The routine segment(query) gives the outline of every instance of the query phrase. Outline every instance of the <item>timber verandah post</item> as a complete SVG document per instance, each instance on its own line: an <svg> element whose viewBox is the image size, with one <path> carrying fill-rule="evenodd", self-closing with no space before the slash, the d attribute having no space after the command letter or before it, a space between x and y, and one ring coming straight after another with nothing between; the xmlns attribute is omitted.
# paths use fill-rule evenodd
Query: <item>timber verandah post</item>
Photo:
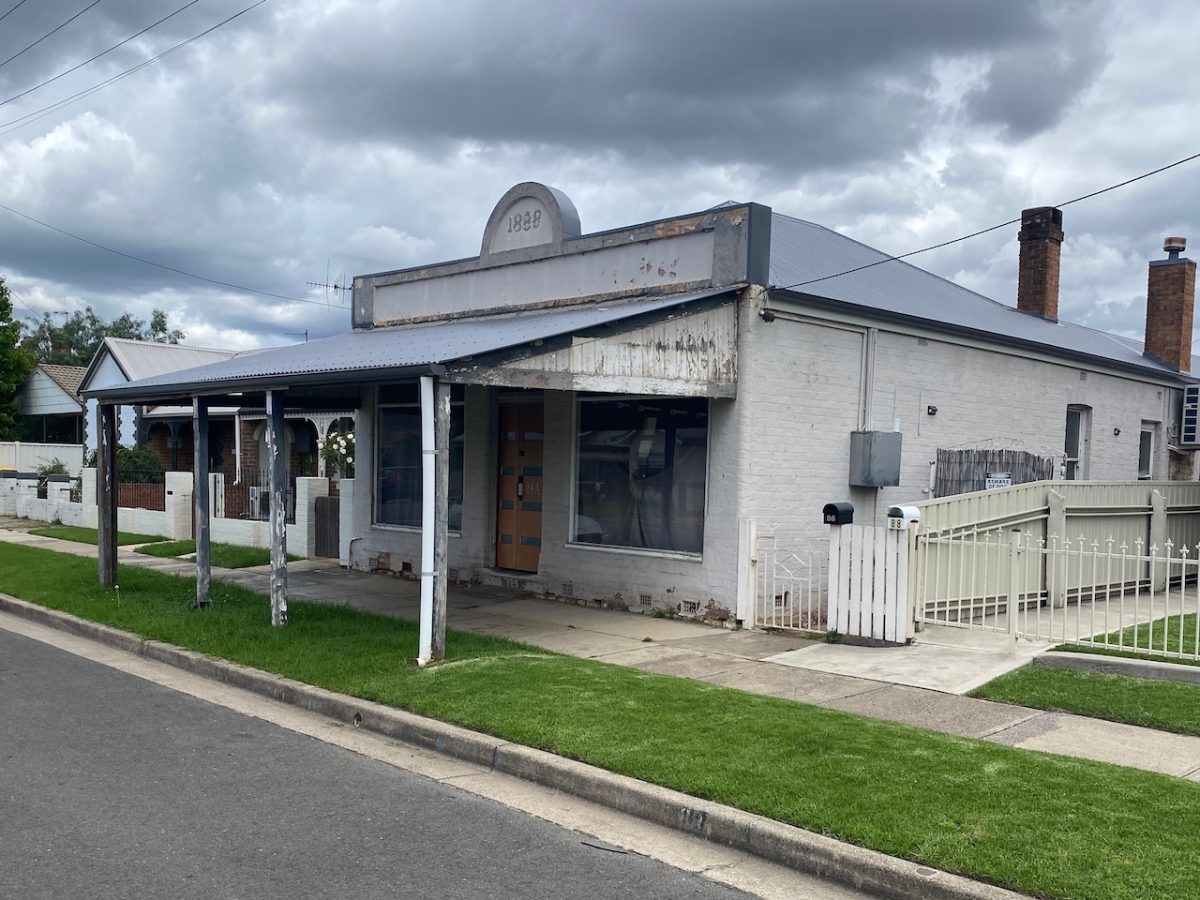
<svg viewBox="0 0 1200 900"><path fill-rule="evenodd" d="M287 624L286 506L286 469L284 433L284 404L283 393L278 390L267 390L266 395L267 446L269 461L269 535L271 557L270 592L272 625L278 627Z"/></svg>
<svg viewBox="0 0 1200 900"><path fill-rule="evenodd" d="M194 396L193 402L194 458L194 528L196 548L196 596L195 605L199 608L209 607L211 600L211 554L209 448L209 420L208 399Z"/></svg>
<svg viewBox="0 0 1200 900"><path fill-rule="evenodd" d="M110 587L116 584L117 556L117 529L118 489L116 453L117 439L117 408L110 404L99 404L97 408L97 462L98 516L97 521L98 543L98 575L101 586Z"/></svg>
<svg viewBox="0 0 1200 900"><path fill-rule="evenodd" d="M435 408L434 412L435 440L435 508L433 626L431 654L433 660L444 659L447 605L448 537L449 442L451 407L450 385L439 379L435 385Z"/></svg>
<svg viewBox="0 0 1200 900"><path fill-rule="evenodd" d="M422 534L420 623L417 662L421 666L444 658L447 589L448 509L450 386L428 375L420 378L422 453Z"/></svg>

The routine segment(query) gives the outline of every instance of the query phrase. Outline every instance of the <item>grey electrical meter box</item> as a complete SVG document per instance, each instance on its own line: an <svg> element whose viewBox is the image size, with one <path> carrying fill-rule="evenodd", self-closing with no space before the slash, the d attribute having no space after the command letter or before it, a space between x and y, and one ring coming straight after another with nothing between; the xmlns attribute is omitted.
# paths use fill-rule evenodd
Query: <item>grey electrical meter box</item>
<svg viewBox="0 0 1200 900"><path fill-rule="evenodd" d="M898 432L870 431L855 431L851 433L850 454L849 485L853 487L878 487L899 485L902 434Z"/></svg>
<svg viewBox="0 0 1200 900"><path fill-rule="evenodd" d="M853 514L854 510L852 504L848 502L833 502L825 504L823 511L823 520L826 525L844 525L853 523Z"/></svg>

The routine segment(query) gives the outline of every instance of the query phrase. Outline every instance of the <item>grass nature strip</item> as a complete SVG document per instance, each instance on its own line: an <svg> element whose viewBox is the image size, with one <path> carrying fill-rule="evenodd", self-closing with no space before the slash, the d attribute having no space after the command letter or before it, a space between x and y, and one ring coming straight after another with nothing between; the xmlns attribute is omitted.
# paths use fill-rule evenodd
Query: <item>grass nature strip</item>
<svg viewBox="0 0 1200 900"><path fill-rule="evenodd" d="M53 526L31 529L29 533L34 535L94 545L98 545L98 531L94 528L75 526ZM155 535L118 531L117 542L119 546L167 541L165 537Z"/></svg>
<svg viewBox="0 0 1200 900"><path fill-rule="evenodd" d="M1026 666L991 681L972 692L971 696L1046 710L1065 712L1188 735L1200 736L1200 685L1100 673L1081 672L1044 666Z"/></svg>
<svg viewBox="0 0 1200 900"><path fill-rule="evenodd" d="M342 608L293 603L287 628L271 629L266 597L214 583L215 607L192 612L193 580L123 565L119 570L120 598L96 584L95 561L13 544L0 544L0 591L119 628L332 689L456 723L896 855L1042 896L1061 898L1194 898L1196 834L1200 832L1200 785L1152 773L1002 747L696 682L552 654L501 639L449 632L448 664L419 671L407 664L417 643L416 624Z"/></svg>
<svg viewBox="0 0 1200 900"><path fill-rule="evenodd" d="M1086 652L1168 662L1176 664L1200 665L1200 661L1187 658L1200 652L1200 618L1194 613L1161 618L1120 629L1106 635L1099 635L1094 640L1103 642L1107 636L1107 644L1064 645L1056 649L1074 652ZM1125 648L1141 648L1138 652Z"/></svg>
<svg viewBox="0 0 1200 900"><path fill-rule="evenodd" d="M270 550L266 548L250 547L214 542L210 544L211 552L211 565L223 568L243 568L270 564ZM178 558L193 555L196 551L196 543L194 539L187 539L164 542L141 547L137 552L163 558ZM288 559L294 561L300 558L288 553Z"/></svg>

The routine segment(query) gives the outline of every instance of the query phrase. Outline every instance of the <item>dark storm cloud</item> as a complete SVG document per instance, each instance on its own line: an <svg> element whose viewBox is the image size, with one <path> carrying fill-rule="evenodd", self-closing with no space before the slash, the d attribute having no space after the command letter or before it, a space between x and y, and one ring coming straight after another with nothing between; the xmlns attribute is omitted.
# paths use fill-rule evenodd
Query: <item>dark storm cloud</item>
<svg viewBox="0 0 1200 900"><path fill-rule="evenodd" d="M490 207L513 182L530 179L556 184L576 200L586 230L620 226L736 200L759 200L895 253L947 239L1152 167L1190 140L1191 104L1128 127L1129 111L1154 112L1147 100L1173 72L1192 71L1184 44L1173 58L1140 7L1113 4L939 0L836 2L508 2L408 3L397 0L275 0L212 36L53 116L0 134L0 201L141 257L227 281L294 296L321 297L309 282L474 254ZM94 304L106 317L164 306L198 344L276 344L346 329L349 314L208 287L65 239L0 213L0 273L15 277L39 308ZM1136 324L1138 283L1165 227L1200 236L1194 212L1182 202L1192 178L1067 209L1069 246L1064 254L1063 310L1093 322ZM0 73L0 99L99 51L175 8L185 0L107 0ZM252 0L204 0L173 21L96 65L0 110L0 124L110 76L242 8ZM1016 229L913 260L1001 300L1013 301ZM0 59L86 5L88 0L32 0L0 26Z"/></svg>
<svg viewBox="0 0 1200 900"><path fill-rule="evenodd" d="M0 24L0 63L42 38L41 42L0 69L0 99L53 76L115 45L184 6L188 0L106 0L83 12L92 0L35 0L24 4ZM107 59L122 70L202 30L249 3L238 4L230 0L201 0L109 55ZM2 0L0 13L13 5ZM72 16L82 11L78 18L64 25Z"/></svg>
<svg viewBox="0 0 1200 900"><path fill-rule="evenodd" d="M259 89L273 97L287 97L308 128L339 131L343 138L404 141L474 140L485 144L540 143L576 151L606 148L638 161L666 157L721 163L750 162L797 171L825 167L842 168L889 156L919 141L938 113L926 94L934 85L931 61L940 57L1022 58L1026 49L1074 38L1056 30L1037 3L842 2L675 3L574 5L563 15L547 15L544 4L464 4L408 9L349 11L268 60ZM1064 87L1039 117L1047 123L1078 86Z"/></svg>
<svg viewBox="0 0 1200 900"><path fill-rule="evenodd" d="M1100 9L1097 3L1080 3L1073 7L1059 8L1046 17L1047 29L1018 46L993 54L985 81L967 95L967 109L975 119L1003 126L1014 138L1024 138L1055 125L1064 110L1092 80L1107 58L1107 47L1100 30Z"/></svg>

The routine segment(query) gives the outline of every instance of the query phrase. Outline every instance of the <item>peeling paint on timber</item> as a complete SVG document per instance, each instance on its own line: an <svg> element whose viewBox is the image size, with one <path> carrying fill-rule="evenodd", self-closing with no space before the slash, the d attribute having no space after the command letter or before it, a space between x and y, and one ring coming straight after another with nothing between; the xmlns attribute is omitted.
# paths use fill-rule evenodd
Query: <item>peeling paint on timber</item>
<svg viewBox="0 0 1200 900"><path fill-rule="evenodd" d="M570 346L504 363L497 369L531 374L539 372L583 377L640 378L655 382L736 383L736 308L730 304L700 313L673 317L637 330L607 337L576 339ZM477 370L484 383L503 384L506 377L499 371L489 374Z"/></svg>
<svg viewBox="0 0 1200 900"><path fill-rule="evenodd" d="M377 328L394 327L485 316L549 310L596 304L619 300L645 297L649 298L702 291L712 287L710 278L650 287L636 287L592 294L585 296L515 304L508 304L485 308L433 314L421 316L406 316L376 322L372 327ZM675 277L676 272L672 271L670 276Z"/></svg>

